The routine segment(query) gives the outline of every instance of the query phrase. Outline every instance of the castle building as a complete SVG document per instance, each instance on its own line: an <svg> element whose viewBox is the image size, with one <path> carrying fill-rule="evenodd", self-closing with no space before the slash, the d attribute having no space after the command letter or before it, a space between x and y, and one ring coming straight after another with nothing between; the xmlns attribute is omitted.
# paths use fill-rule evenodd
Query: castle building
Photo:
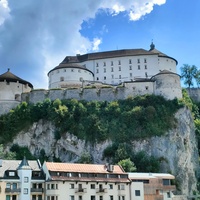
<svg viewBox="0 0 200 200"><path fill-rule="evenodd" d="M84 85L91 85L104 84L112 86L116 86L121 85L125 86L127 95L129 96L149 94L162 95L167 99L182 98L182 90L180 82L180 77L176 72L176 67L178 63L175 59L155 49L153 42L150 46L150 50L138 49L128 49L94 53L72 56L66 56L64 60L56 67L49 71L48 75L49 79L49 89L60 88L64 89L71 88L77 88L84 87Z"/></svg>
<svg viewBox="0 0 200 200"><path fill-rule="evenodd" d="M170 57L154 48L156 46L152 43L149 51L142 49L128 49L111 51L103 52L92 53L81 55L71 56L67 56L58 66L53 69L48 73L49 81L49 88L59 87L64 88L66 85L63 83L70 81L79 81L83 80L87 81L91 81L91 80L114 85L120 84L122 82L133 81L139 78L150 78L155 75L164 70L174 73L176 73L176 67L178 62L174 58ZM87 72L91 72L90 76L88 76ZM85 71L81 70L79 69L85 69Z"/></svg>
<svg viewBox="0 0 200 200"><path fill-rule="evenodd" d="M22 161L18 160L0 160L0 199L3 200L44 200L44 178L39 161L30 161L28 162L25 157Z"/></svg>

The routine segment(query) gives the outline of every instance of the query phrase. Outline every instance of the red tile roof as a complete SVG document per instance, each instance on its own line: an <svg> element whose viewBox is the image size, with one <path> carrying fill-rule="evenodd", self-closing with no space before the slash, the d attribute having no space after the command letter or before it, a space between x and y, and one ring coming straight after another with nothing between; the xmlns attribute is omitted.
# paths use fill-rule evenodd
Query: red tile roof
<svg viewBox="0 0 200 200"><path fill-rule="evenodd" d="M98 164L86 164L68 163L60 163L46 162L47 169L50 171L61 172L74 172L91 173L110 173L105 166L106 165ZM118 165L114 165L114 167L112 173L119 174L124 173L123 169L119 166Z"/></svg>

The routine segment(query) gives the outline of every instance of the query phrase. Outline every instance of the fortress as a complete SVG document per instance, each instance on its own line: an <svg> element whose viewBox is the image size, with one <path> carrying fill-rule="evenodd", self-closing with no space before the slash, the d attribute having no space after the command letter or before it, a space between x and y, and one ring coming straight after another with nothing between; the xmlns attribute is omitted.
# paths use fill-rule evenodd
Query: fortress
<svg viewBox="0 0 200 200"><path fill-rule="evenodd" d="M1 75L0 76L0 108L6 109L7 106L9 111L9 109L22 101L34 103L42 101L46 98L53 100L57 98L64 99L69 99L74 98L80 100L105 100L110 101L118 99L124 99L130 96L149 94L162 95L167 99L182 98L182 90L180 82L180 76L176 73L177 62L175 59L157 50L152 42L150 46L150 50L138 49L129 49L92 53L82 55L78 54L75 56L66 56L64 60L57 66L48 72L49 85L49 90L34 90L32 84L16 76L9 71Z"/></svg>

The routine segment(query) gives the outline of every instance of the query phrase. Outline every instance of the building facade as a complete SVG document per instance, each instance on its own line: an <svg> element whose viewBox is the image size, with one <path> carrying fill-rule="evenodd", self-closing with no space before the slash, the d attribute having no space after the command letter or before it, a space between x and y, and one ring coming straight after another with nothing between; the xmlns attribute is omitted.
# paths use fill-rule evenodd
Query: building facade
<svg viewBox="0 0 200 200"><path fill-rule="evenodd" d="M3 200L44 200L44 182L45 180L41 168L39 161L30 161L28 162L25 157L22 161L16 160L1 160L0 163L0 199Z"/></svg>
<svg viewBox="0 0 200 200"><path fill-rule="evenodd" d="M121 167L117 165L83 164L61 163L55 163L45 162L43 166L44 173L46 174L46 187L45 185L46 192L46 196L45 200L106 200L130 200L130 181L127 173L125 173Z"/></svg>
<svg viewBox="0 0 200 200"><path fill-rule="evenodd" d="M169 174L155 173L129 173L129 177L132 183L131 184L131 193L132 199L139 200L171 200L176 196L172 193L176 190L176 186L172 183L175 179L174 175Z"/></svg>

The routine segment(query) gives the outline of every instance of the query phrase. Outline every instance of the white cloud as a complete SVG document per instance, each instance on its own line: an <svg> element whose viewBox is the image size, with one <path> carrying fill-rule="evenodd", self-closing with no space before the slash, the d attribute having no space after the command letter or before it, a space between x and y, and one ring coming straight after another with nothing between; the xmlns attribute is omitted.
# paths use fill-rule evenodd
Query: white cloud
<svg viewBox="0 0 200 200"><path fill-rule="evenodd" d="M7 0L0 0L0 24L1 26L4 22L9 16L10 9L9 8Z"/></svg>
<svg viewBox="0 0 200 200"><path fill-rule="evenodd" d="M94 38L92 43L93 43L92 51L93 50L94 51L98 51L99 50L99 46L102 42L102 40L98 38Z"/></svg>
<svg viewBox="0 0 200 200"><path fill-rule="evenodd" d="M34 84L35 88L47 87L47 77L46 75L48 71L59 64L63 60L66 55L74 55L77 53L83 54L89 51L97 51L102 42L103 41L96 36L90 40L82 36L80 32L83 21L94 18L100 9L107 10L110 14L115 15L127 11L129 14L131 20L137 20L146 14L152 11L154 5L160 5L165 3L165 0L114 0L102 0L98 1L90 0L79 1L69 0L50 0L0 0L0 55L1 65L7 68L11 66L11 71L21 71L16 75L18 75ZM103 26L100 34L106 33L109 29L105 26Z"/></svg>

